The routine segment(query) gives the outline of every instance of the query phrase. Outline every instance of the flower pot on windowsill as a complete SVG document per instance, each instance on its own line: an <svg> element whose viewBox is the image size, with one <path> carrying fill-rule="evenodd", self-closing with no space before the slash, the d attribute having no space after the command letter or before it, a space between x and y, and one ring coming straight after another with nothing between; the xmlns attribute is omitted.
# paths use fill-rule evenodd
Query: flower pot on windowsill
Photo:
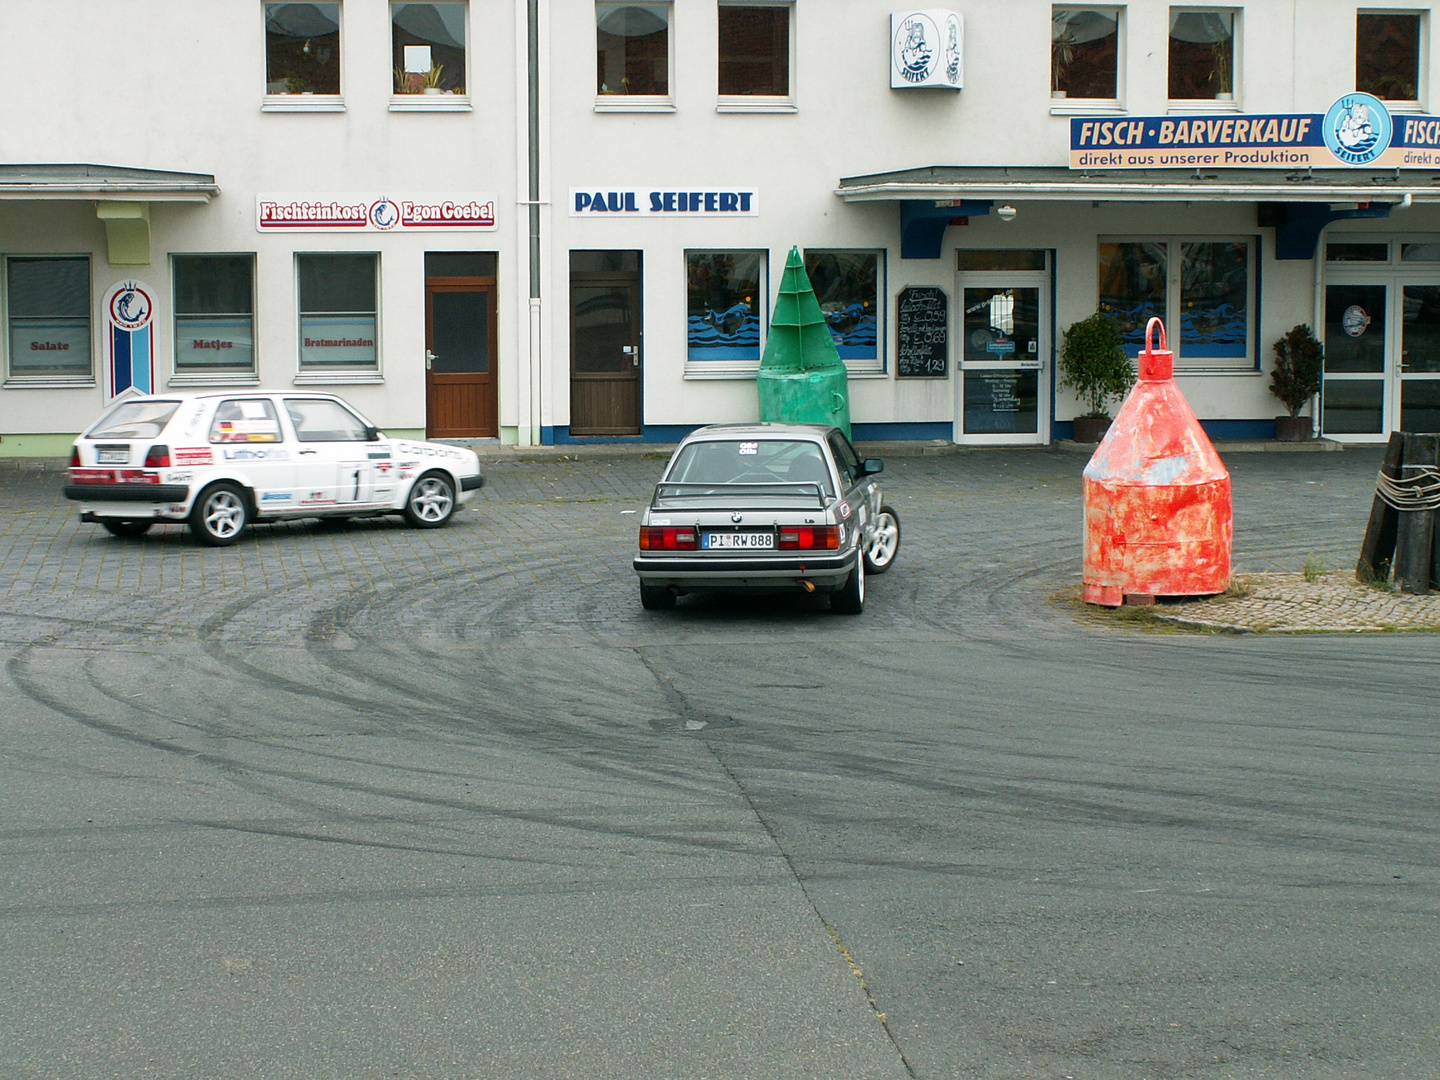
<svg viewBox="0 0 1440 1080"><path fill-rule="evenodd" d="M1312 416L1276 416L1275 425L1275 437L1277 441L1292 442L1298 442L1310 440L1313 436Z"/></svg>
<svg viewBox="0 0 1440 1080"><path fill-rule="evenodd" d="M1233 92L1217 92L1215 100L1219 101L1230 102L1234 100Z"/></svg>
<svg viewBox="0 0 1440 1080"><path fill-rule="evenodd" d="M445 92L443 89L438 87L427 87L423 90L425 95L439 95Z"/></svg>
<svg viewBox="0 0 1440 1080"><path fill-rule="evenodd" d="M1053 89L1051 95L1052 99L1067 99L1067 91L1060 89Z"/></svg>
<svg viewBox="0 0 1440 1080"><path fill-rule="evenodd" d="M1080 443L1097 443L1101 441L1106 433L1112 421L1109 416L1081 416L1074 419L1074 441Z"/></svg>

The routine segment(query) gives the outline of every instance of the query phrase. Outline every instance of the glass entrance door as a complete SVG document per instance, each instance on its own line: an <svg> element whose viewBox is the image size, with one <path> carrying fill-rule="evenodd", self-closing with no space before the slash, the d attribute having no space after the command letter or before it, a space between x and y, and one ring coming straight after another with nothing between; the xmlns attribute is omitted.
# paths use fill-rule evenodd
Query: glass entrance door
<svg viewBox="0 0 1440 1080"><path fill-rule="evenodd" d="M1414 275L1394 275L1385 280L1327 284L1325 292L1325 378L1321 415L1322 434L1344 441L1383 441L1391 431L1440 432L1440 284L1414 281Z"/></svg>
<svg viewBox="0 0 1440 1080"><path fill-rule="evenodd" d="M1041 443L1048 426L1049 390L1044 361L1050 354L1049 311L1044 274L978 275L962 275L959 287L961 303L956 441L968 443Z"/></svg>

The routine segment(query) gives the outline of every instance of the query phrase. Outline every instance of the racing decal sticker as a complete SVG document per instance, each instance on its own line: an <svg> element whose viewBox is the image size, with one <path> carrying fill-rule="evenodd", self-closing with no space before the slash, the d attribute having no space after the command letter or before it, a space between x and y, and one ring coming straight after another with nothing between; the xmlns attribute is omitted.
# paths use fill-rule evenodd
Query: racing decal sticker
<svg viewBox="0 0 1440 1080"><path fill-rule="evenodd" d="M113 285L102 301L102 310L105 327L103 335L107 398L112 400L126 393L151 394L154 390L154 337L151 324L154 313L154 290L142 282L131 280Z"/></svg>
<svg viewBox="0 0 1440 1080"><path fill-rule="evenodd" d="M231 461L277 461L290 459L288 450L276 448L227 447L223 448L222 452L225 459Z"/></svg>
<svg viewBox="0 0 1440 1080"><path fill-rule="evenodd" d="M422 457L432 457L463 460L468 452L432 444L420 444L398 443L397 448L403 452Z"/></svg>
<svg viewBox="0 0 1440 1080"><path fill-rule="evenodd" d="M848 518L851 513L851 508L848 502L841 502L838 509L842 518Z"/></svg>
<svg viewBox="0 0 1440 1080"><path fill-rule="evenodd" d="M214 463L213 453L210 447L178 447L171 451L175 464L184 466L207 465Z"/></svg>
<svg viewBox="0 0 1440 1080"><path fill-rule="evenodd" d="M273 491L262 494L261 501L266 503L281 502L289 502L292 498L291 493L284 491Z"/></svg>

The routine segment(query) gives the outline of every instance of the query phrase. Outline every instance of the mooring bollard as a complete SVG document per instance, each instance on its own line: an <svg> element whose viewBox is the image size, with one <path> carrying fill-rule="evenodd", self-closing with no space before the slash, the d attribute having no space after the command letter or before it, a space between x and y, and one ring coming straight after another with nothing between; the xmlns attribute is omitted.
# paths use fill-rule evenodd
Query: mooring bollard
<svg viewBox="0 0 1440 1080"><path fill-rule="evenodd" d="M1173 352L1168 349L1163 321L1151 317L1146 329L1146 344L1138 359L1139 377L1084 471L1084 601L1105 606L1152 602L1156 596L1210 595L1223 591L1229 582L1233 526L1230 475L1173 379ZM1160 348L1153 348L1152 336L1158 329Z"/></svg>
<svg viewBox="0 0 1440 1080"><path fill-rule="evenodd" d="M1364 583L1383 582L1393 576L1395 585L1404 592L1425 596L1432 587L1440 588L1440 536L1435 528L1436 509L1440 509L1440 435L1395 432L1391 435L1377 481L1377 488L1355 576Z"/></svg>

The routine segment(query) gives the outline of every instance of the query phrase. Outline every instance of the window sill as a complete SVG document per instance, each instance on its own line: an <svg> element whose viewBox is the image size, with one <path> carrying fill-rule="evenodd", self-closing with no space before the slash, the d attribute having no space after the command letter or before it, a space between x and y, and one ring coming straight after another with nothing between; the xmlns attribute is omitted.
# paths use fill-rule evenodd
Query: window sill
<svg viewBox="0 0 1440 1080"><path fill-rule="evenodd" d="M763 113L786 114L798 113L798 108L793 98L732 96L721 96L718 100L716 108L717 113Z"/></svg>
<svg viewBox="0 0 1440 1080"><path fill-rule="evenodd" d="M172 387L216 387L239 386L260 386L260 380L254 372L237 372L231 373L217 372L197 373L176 373L167 380L166 385Z"/></svg>
<svg viewBox="0 0 1440 1080"><path fill-rule="evenodd" d="M469 96L459 94L419 95L392 95L388 109L393 112L467 112L474 111Z"/></svg>
<svg viewBox="0 0 1440 1080"><path fill-rule="evenodd" d="M1425 111L1420 102L1416 100L1384 100L1383 102L1388 112L1400 114L1423 114Z"/></svg>
<svg viewBox="0 0 1440 1080"><path fill-rule="evenodd" d="M677 112L673 97L628 96L622 95L600 95L595 99L594 112L619 113L672 113Z"/></svg>
<svg viewBox="0 0 1440 1080"><path fill-rule="evenodd" d="M1172 100L1168 102L1167 115L1213 114L1224 112L1241 112L1241 106L1238 100L1232 98L1227 100L1216 99Z"/></svg>
<svg viewBox="0 0 1440 1080"><path fill-rule="evenodd" d="M293 380L294 385L384 384L383 374L376 372L338 372L303 372L296 375Z"/></svg>
<svg viewBox="0 0 1440 1080"><path fill-rule="evenodd" d="M1068 116L1124 115L1127 111L1125 106L1117 99L1073 99L1052 97L1049 111L1051 115Z"/></svg>
<svg viewBox="0 0 1440 1080"><path fill-rule="evenodd" d="M698 363L687 364L683 376L684 380L755 380L758 370L758 362L743 367L718 361L703 361Z"/></svg>
<svg viewBox="0 0 1440 1080"><path fill-rule="evenodd" d="M346 108L343 97L338 95L290 94L266 95L261 104L261 112L344 112Z"/></svg>
<svg viewBox="0 0 1440 1080"><path fill-rule="evenodd" d="M92 374L81 376L12 376L3 383L4 389L35 389L39 390L81 388L93 388L98 384Z"/></svg>

